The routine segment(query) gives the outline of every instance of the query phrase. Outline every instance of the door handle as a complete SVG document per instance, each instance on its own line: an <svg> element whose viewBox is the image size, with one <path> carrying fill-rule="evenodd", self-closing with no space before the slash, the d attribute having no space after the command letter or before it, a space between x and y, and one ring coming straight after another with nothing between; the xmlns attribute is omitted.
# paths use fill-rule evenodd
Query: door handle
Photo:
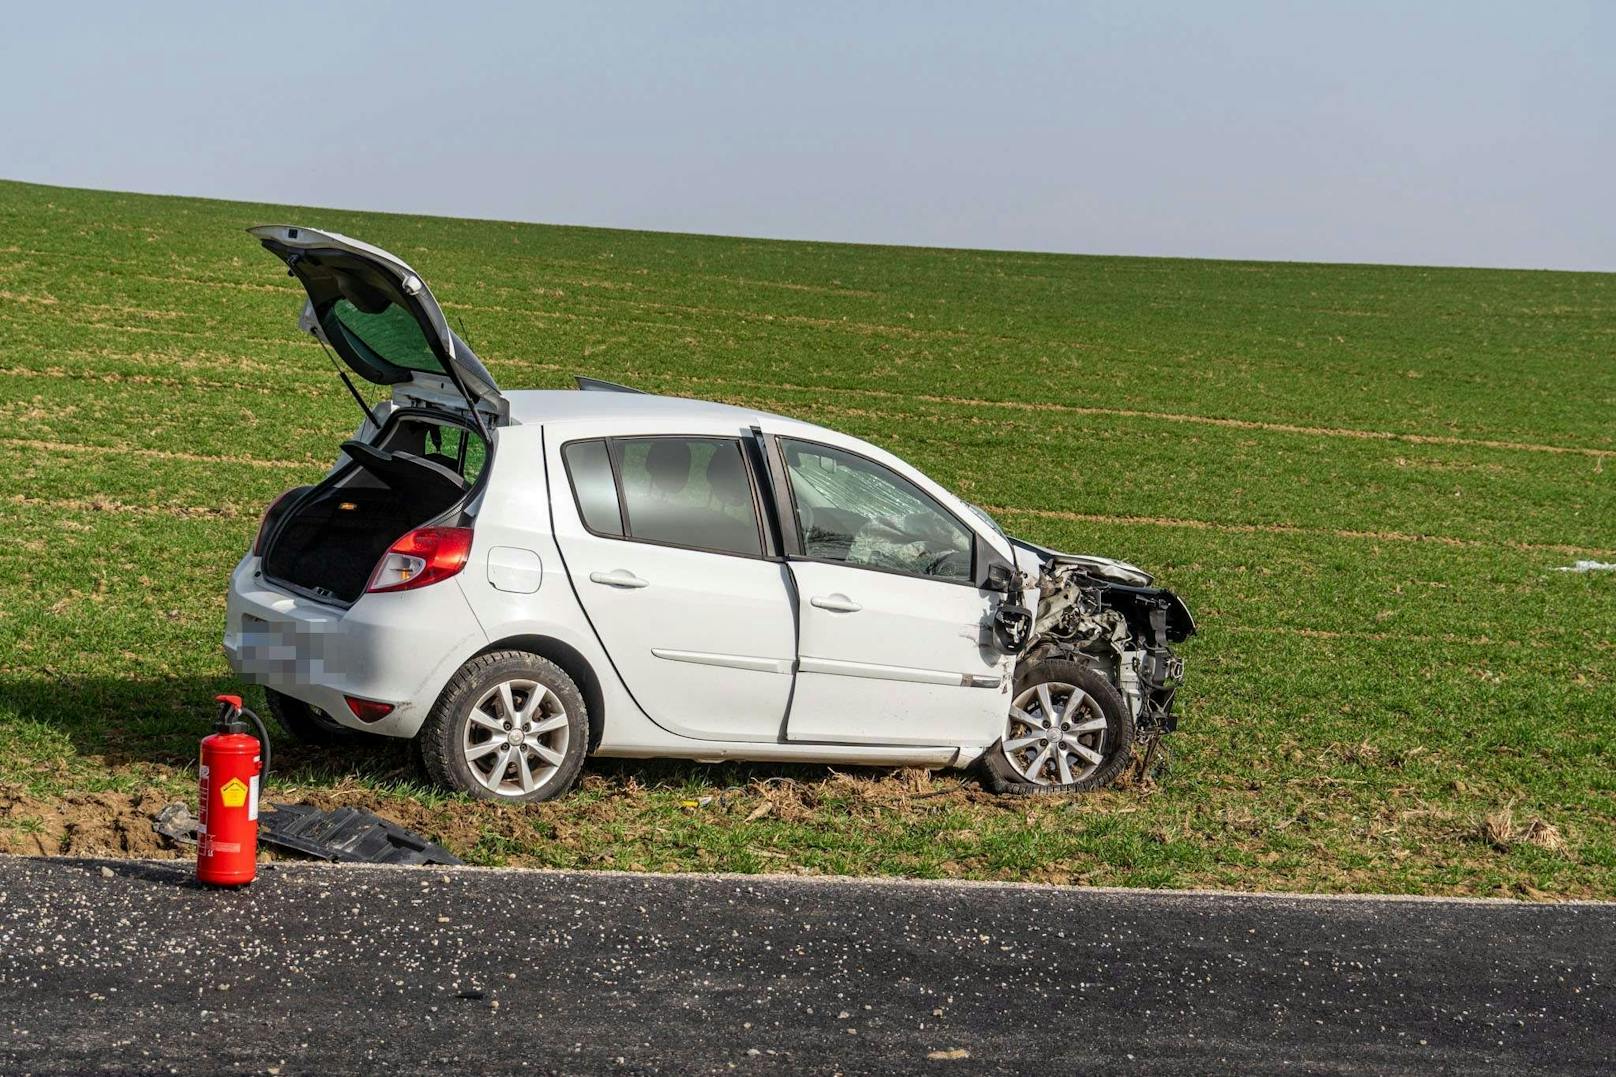
<svg viewBox="0 0 1616 1077"><path fill-rule="evenodd" d="M810 604L815 607L834 612L852 613L860 611L863 607L850 599L846 595L839 593L834 593L830 595L814 596L810 599Z"/></svg>
<svg viewBox="0 0 1616 1077"><path fill-rule="evenodd" d="M589 578L592 582L621 589L638 589L648 586L648 581L638 577L630 571L623 569L619 569L611 572L591 572Z"/></svg>

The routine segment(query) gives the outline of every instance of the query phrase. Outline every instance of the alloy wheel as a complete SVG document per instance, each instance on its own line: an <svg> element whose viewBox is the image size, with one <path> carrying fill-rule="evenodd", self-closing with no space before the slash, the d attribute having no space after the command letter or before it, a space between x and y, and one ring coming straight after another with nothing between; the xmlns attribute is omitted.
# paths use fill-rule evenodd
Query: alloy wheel
<svg viewBox="0 0 1616 1077"><path fill-rule="evenodd" d="M497 795L518 797L533 793L550 780L564 761L570 739L569 718L558 697L537 680L518 678L500 682L487 690L472 708L462 735L462 754L475 780Z"/></svg>
<svg viewBox="0 0 1616 1077"><path fill-rule="evenodd" d="M1064 785L1084 780L1096 772L1106 759L1107 721L1098 701L1074 684L1050 680L1029 687L1016 696L1011 706L1002 746L1004 757L1024 781L1040 785Z"/></svg>

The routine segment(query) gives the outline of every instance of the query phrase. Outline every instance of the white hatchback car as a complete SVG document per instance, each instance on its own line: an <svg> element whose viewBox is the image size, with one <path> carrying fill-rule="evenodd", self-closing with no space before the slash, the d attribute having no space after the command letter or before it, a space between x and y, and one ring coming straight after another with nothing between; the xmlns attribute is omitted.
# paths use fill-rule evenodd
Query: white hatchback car
<svg viewBox="0 0 1616 1077"><path fill-rule="evenodd" d="M231 580L224 648L241 678L265 686L272 713L294 738L328 742L366 733L415 739L432 778L477 797L517 801L553 798L574 783L586 755L964 767L977 764L988 787L1007 792L1085 790L1111 782L1129 761L1137 737L1168 732L1182 664L1169 647L1195 631L1185 604L1136 568L1110 559L1059 554L1008 538L989 517L886 451L828 428L745 408L647 394L580 378L580 391L500 391L417 274L400 259L362 242L302 227L268 226L250 230L307 289L301 324L366 381L392 388L390 398L370 407L338 367L366 418L323 482L289 491L273 503Z"/></svg>

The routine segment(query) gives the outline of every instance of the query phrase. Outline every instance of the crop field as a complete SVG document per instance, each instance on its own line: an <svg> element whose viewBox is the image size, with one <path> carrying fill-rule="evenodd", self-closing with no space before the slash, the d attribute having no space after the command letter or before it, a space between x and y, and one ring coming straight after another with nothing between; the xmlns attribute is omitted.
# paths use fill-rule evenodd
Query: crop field
<svg viewBox="0 0 1616 1077"><path fill-rule="evenodd" d="M336 228L411 260L505 387L560 387L579 372L663 392L753 405L841 428L898 452L1035 542L1135 561L1182 594L1199 619L1167 770L1086 799L994 799L958 773L592 760L578 791L555 803L519 810L474 803L424 786L401 743L331 752L278 743L274 798L365 805L433 835L479 864L948 876L1124 885L1616 898L1616 571L1561 571L1579 561L1616 562L1616 275L1164 260L788 243L313 210L0 184L0 850L164 855L147 822L161 803L194 796L194 756L217 693L236 687L219 649L226 579L274 494L322 475L357 414L322 350L295 327L302 292L242 228L278 221Z"/></svg>

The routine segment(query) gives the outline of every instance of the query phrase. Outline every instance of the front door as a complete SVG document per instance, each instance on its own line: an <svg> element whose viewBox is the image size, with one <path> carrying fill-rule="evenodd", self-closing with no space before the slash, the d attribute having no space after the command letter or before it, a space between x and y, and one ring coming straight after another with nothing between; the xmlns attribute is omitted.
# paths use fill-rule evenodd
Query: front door
<svg viewBox="0 0 1616 1077"><path fill-rule="evenodd" d="M795 630L785 564L766 558L753 477L738 439L717 437L630 437L577 440L563 445L551 465L555 533L575 592L626 687L649 717L670 732L703 740L778 741L791 691Z"/></svg>
<svg viewBox="0 0 1616 1077"><path fill-rule="evenodd" d="M995 597L974 585L973 532L915 484L885 465L848 451L811 442L780 439L787 478L800 553L790 561L800 608L798 676L787 725L788 740L858 744L918 745L989 743L1003 732L1011 661L992 647L987 630Z"/></svg>

